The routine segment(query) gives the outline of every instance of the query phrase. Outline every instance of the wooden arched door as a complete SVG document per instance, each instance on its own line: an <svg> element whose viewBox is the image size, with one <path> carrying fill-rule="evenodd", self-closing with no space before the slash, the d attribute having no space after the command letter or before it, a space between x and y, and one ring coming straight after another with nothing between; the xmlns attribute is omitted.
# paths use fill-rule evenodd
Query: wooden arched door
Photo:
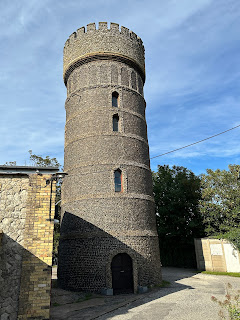
<svg viewBox="0 0 240 320"><path fill-rule="evenodd" d="M134 292L133 285L133 273L132 260L130 256L126 253L120 253L113 257L111 265L112 277L112 281L113 293L116 294L128 293L132 293Z"/></svg>

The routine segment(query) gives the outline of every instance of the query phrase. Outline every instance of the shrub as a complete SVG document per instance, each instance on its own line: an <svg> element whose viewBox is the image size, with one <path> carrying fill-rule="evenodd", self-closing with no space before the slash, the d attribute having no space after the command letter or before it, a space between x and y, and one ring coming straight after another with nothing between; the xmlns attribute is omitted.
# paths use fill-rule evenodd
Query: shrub
<svg viewBox="0 0 240 320"><path fill-rule="evenodd" d="M228 283L227 288L227 293L225 296L224 302L219 300L214 296L212 296L211 299L212 301L217 303L220 305L221 309L219 312L220 319L240 320L240 290L237 291L237 294L233 292L231 283Z"/></svg>

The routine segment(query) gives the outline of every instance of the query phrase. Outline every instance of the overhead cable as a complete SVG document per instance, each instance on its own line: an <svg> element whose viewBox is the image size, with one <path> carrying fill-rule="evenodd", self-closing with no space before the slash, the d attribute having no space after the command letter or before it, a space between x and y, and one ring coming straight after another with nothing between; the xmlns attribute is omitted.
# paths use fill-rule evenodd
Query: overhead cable
<svg viewBox="0 0 240 320"><path fill-rule="evenodd" d="M209 137L196 142L190 144L173 150L167 152L150 158L151 159L152 159L163 156L164 155L172 153L185 148L192 146L205 141L213 138L220 135L232 130L236 129L236 128L240 127L240 125L238 125L236 126L224 131Z"/></svg>

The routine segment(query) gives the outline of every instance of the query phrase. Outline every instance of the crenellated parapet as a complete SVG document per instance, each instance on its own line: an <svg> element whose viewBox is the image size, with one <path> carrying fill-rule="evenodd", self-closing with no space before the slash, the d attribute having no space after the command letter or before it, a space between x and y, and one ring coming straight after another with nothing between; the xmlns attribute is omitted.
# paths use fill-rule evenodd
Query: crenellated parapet
<svg viewBox="0 0 240 320"><path fill-rule="evenodd" d="M125 63L136 69L136 70L141 76L144 84L145 78L145 50L141 39L133 32L122 26L120 31L119 29L119 25L115 23L110 23L110 28L108 28L107 22L99 22L98 30L95 23L88 24L86 29L83 27L79 28L76 32L72 33L66 42L64 48L63 78L66 86L70 73L77 67L88 62L99 60L109 60L120 61Z"/></svg>

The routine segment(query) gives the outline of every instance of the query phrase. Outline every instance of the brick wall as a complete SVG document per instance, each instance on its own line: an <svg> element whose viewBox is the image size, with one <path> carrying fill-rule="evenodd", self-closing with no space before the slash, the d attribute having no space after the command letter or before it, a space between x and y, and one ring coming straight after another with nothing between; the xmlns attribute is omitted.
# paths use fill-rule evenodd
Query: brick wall
<svg viewBox="0 0 240 320"><path fill-rule="evenodd" d="M0 320L31 319L49 319L50 297L52 255L55 200L55 182L46 184L46 181L51 178L52 174L0 174L0 230L2 230L2 239L0 249Z"/></svg>

